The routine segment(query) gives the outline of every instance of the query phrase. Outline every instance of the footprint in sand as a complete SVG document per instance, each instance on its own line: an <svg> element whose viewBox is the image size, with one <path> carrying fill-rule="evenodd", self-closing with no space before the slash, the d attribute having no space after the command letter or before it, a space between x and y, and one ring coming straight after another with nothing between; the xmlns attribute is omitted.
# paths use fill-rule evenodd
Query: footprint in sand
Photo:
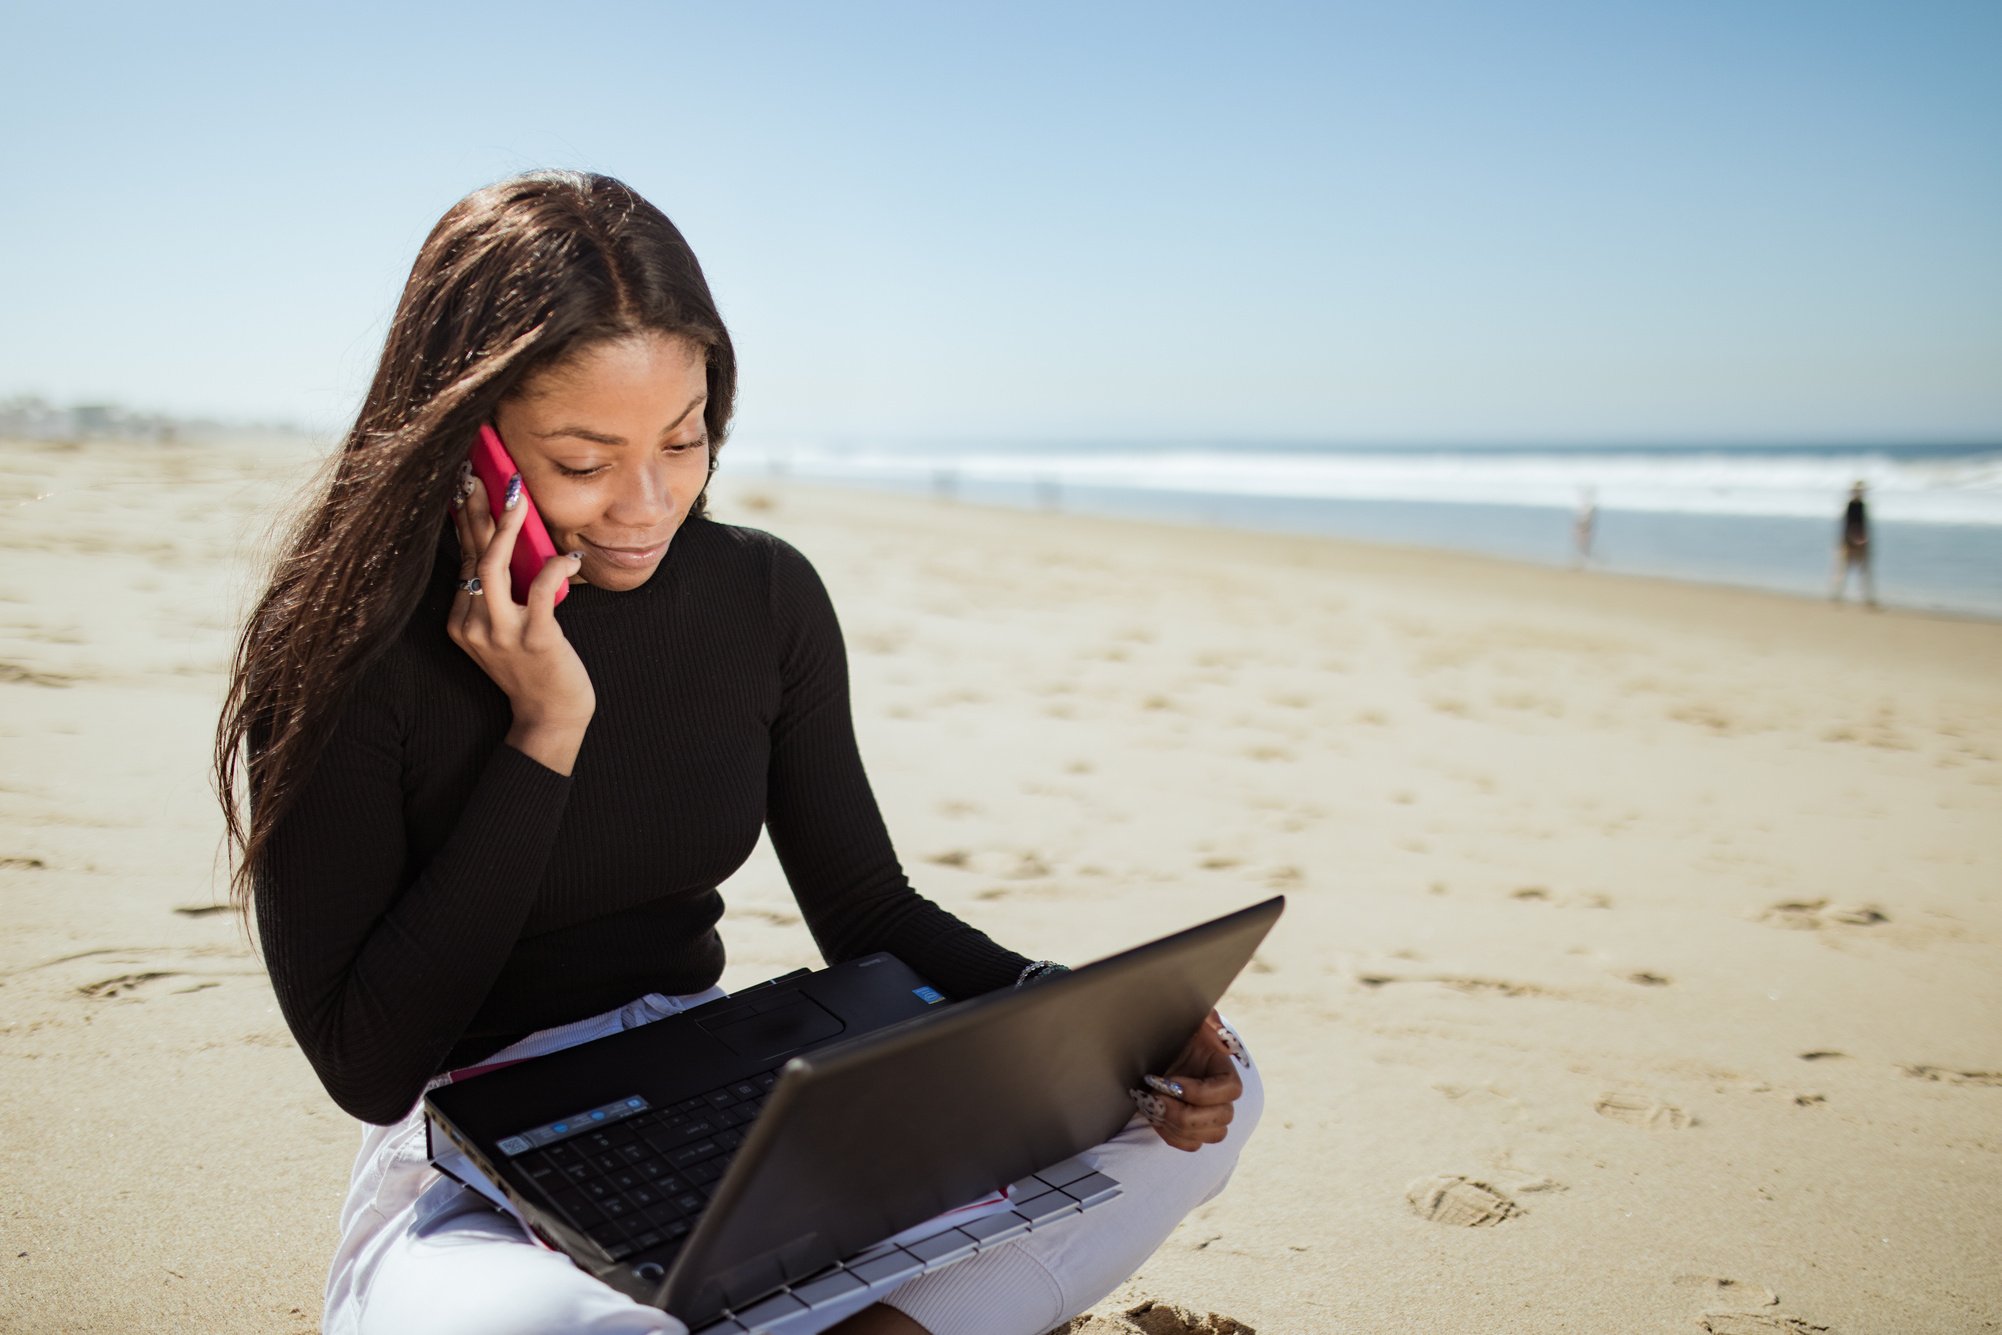
<svg viewBox="0 0 2002 1335"><path fill-rule="evenodd" d="M1535 985L1507 980L1463 976L1362 974L1356 976L1356 981L1363 986L1376 988L1396 983L1411 982L1426 982L1435 983L1468 995L1496 995L1514 998L1555 995Z"/></svg>
<svg viewBox="0 0 2002 1335"><path fill-rule="evenodd" d="M116 976L77 988L82 995L97 1000L106 1000L128 996L150 982L180 976L172 971L150 971Z"/></svg>
<svg viewBox="0 0 2002 1335"><path fill-rule="evenodd" d="M1750 1312L1720 1312L1705 1313L1698 1321L1698 1328L1712 1335L1824 1335L1830 1328L1798 1317Z"/></svg>
<svg viewBox="0 0 2002 1335"><path fill-rule="evenodd" d="M1430 1222L1459 1227L1491 1227L1526 1213L1525 1208L1493 1186L1461 1175L1437 1174L1414 1181L1406 1188L1405 1199L1416 1214Z"/></svg>
<svg viewBox="0 0 2002 1335"><path fill-rule="evenodd" d="M1623 1124L1658 1132L1684 1130L1695 1120L1684 1110L1641 1095L1621 1093L1607 1093L1600 1096L1594 1105L1594 1111L1600 1115Z"/></svg>
<svg viewBox="0 0 2002 1335"><path fill-rule="evenodd" d="M1257 1335L1253 1327L1233 1318L1215 1313L1200 1313L1182 1306L1144 1300L1117 1316L1089 1315L1075 1318L1050 1335L1133 1335L1136 1331L1146 1335Z"/></svg>
<svg viewBox="0 0 2002 1335"><path fill-rule="evenodd" d="M1967 1070L1926 1065L1902 1065L1899 1069L1909 1077L1928 1081L1970 1086L2002 1087L2002 1072Z"/></svg>
<svg viewBox="0 0 2002 1335"><path fill-rule="evenodd" d="M58 673L38 671L13 662L0 662L0 682L24 684L52 688L63 688L73 685L77 677Z"/></svg>
<svg viewBox="0 0 2002 1335"><path fill-rule="evenodd" d="M1874 905L1832 905L1825 899L1802 901L1784 901L1771 905L1758 915L1758 920L1769 925L1795 930L1817 930L1830 924L1850 926L1871 926L1889 921L1888 915Z"/></svg>
<svg viewBox="0 0 2002 1335"><path fill-rule="evenodd" d="M1701 1289L1706 1299L1717 1298L1749 1307L1767 1307L1778 1305L1778 1296L1770 1289L1726 1277L1687 1274L1676 1276L1673 1282L1680 1287Z"/></svg>

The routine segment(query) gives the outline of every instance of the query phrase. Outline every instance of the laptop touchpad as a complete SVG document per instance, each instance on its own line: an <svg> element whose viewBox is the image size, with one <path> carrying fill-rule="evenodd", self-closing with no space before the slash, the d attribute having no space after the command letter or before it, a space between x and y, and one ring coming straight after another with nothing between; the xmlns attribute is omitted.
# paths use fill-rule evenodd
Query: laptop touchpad
<svg viewBox="0 0 2002 1335"><path fill-rule="evenodd" d="M772 1057L836 1036L846 1027L834 1015L809 998L799 997L750 1016L725 1020L706 1028L734 1051L747 1057L760 1058Z"/></svg>

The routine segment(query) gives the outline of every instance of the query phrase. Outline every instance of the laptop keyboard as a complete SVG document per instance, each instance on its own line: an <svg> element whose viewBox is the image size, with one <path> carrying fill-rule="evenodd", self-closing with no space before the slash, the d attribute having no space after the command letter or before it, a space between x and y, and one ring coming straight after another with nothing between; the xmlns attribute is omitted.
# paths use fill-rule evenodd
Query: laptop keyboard
<svg viewBox="0 0 2002 1335"><path fill-rule="evenodd" d="M774 1068L669 1106L652 1109L520 1154L514 1158L572 1224L617 1260L682 1241L690 1232L751 1123L761 1111L779 1075Z"/></svg>

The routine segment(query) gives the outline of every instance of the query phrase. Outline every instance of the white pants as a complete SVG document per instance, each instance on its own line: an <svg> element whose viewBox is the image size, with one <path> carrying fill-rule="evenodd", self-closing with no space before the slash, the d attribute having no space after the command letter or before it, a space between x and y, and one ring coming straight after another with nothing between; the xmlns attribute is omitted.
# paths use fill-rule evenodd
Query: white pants
<svg viewBox="0 0 2002 1335"><path fill-rule="evenodd" d="M323 1330L336 1335L686 1335L683 1323L659 1309L636 1303L531 1239L517 1220L431 1166L420 1108L392 1127L367 1125L340 1220L342 1237L328 1278ZM1263 1109L1262 1081L1248 1056L1240 1069L1245 1088L1225 1141L1189 1153L1172 1149L1138 1117L1113 1138L1080 1156L1117 1180L1124 1190L1113 1202L906 1284L882 1300L937 1335L1041 1335L1096 1302L1141 1266L1186 1214L1222 1189ZM724 995L716 989L686 996L648 995L616 1011L528 1036L490 1060L536 1056L664 1017ZM856 1311L856 1307L828 1311L822 1330Z"/></svg>

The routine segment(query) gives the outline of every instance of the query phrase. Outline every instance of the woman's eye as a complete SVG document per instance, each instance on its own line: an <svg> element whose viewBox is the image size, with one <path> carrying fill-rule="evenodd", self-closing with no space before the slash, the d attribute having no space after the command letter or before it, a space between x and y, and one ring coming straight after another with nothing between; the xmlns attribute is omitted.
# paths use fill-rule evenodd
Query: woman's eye
<svg viewBox="0 0 2002 1335"><path fill-rule="evenodd" d="M580 478L593 476L603 471L604 466L600 465L586 468L574 468L558 463L556 467L559 475L572 478Z"/></svg>
<svg viewBox="0 0 2002 1335"><path fill-rule="evenodd" d="M694 441L671 444L665 447L669 453L677 455L684 454L694 450L706 448L707 442L705 437Z"/></svg>

